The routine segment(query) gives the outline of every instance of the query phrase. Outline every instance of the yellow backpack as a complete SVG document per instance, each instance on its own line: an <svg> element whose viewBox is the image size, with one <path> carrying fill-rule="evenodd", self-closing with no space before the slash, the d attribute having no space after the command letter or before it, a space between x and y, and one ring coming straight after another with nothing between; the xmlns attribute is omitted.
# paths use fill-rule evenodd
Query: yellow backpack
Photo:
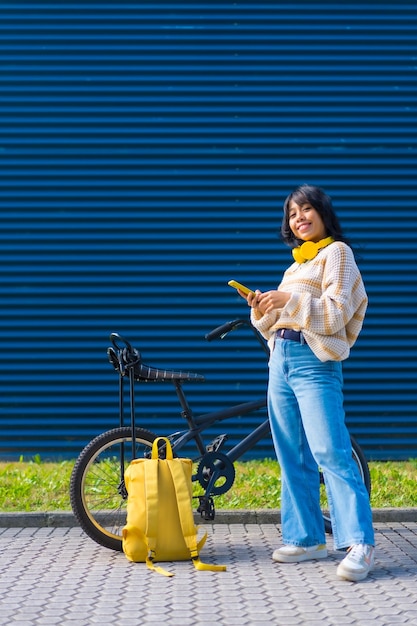
<svg viewBox="0 0 417 626"><path fill-rule="evenodd" d="M149 568L168 577L174 575L155 565L155 561L192 560L197 570L225 571L227 567L220 565L210 565L201 562L198 555L205 542L207 534L198 542L197 537L197 528L194 523L192 503L192 463L191 459L174 458L169 440L161 436L153 442L151 459L134 459L125 472L125 483L128 494L127 511L127 523L123 529L122 540L123 551L128 559L135 562L145 562ZM159 459L158 441L164 441L166 446L166 459Z"/></svg>

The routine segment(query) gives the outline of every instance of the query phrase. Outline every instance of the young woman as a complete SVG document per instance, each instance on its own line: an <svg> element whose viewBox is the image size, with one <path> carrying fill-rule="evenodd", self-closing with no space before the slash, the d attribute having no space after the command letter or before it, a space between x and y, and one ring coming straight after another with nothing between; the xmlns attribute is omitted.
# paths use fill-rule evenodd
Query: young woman
<svg viewBox="0 0 417 626"><path fill-rule="evenodd" d="M281 233L284 241L293 248L294 263L287 269L277 290L246 295L240 292L250 306L252 323L268 341L271 351L269 367L268 406L273 441L282 474L281 506L283 545L273 553L273 560L284 563L326 558L327 554L324 526L319 501L319 465L324 474L332 524L335 549L349 549L337 569L337 577L353 581L363 580L372 568L374 560L374 537L369 497L352 457L350 439L345 423L343 404L342 361L346 359L361 330L367 306L367 295L352 251L344 237L330 198L318 187L303 185L294 190L285 201Z"/></svg>

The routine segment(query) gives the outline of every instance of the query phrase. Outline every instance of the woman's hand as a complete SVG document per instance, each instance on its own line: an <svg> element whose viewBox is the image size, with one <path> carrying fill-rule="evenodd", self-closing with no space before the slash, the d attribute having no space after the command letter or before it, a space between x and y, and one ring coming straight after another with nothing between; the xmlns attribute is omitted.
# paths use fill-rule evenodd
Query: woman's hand
<svg viewBox="0 0 417 626"><path fill-rule="evenodd" d="M275 309L283 309L291 297L291 294L284 291L277 291L279 290L261 292L262 291L256 290L255 294L249 294L247 298L246 298L248 305L254 309L259 309L263 315L270 313ZM242 297L246 297L245 295L241 293Z"/></svg>
<svg viewBox="0 0 417 626"><path fill-rule="evenodd" d="M257 306L263 314L267 314L271 312L276 309L282 309L290 299L291 294L283 291L275 290L262 293L260 292L256 294L257 300Z"/></svg>
<svg viewBox="0 0 417 626"><path fill-rule="evenodd" d="M275 309L282 309L291 297L291 294L286 292L275 290L262 293L262 292L258 290L253 294L251 293L247 295L242 292L243 291L238 290L239 295L247 301L248 305L252 308L260 310L263 315L269 313Z"/></svg>
<svg viewBox="0 0 417 626"><path fill-rule="evenodd" d="M239 291L239 294L247 300L248 306L252 307L253 308L257 308L258 306L258 296L262 293L258 290L257 289L255 293L249 293L246 297L246 295Z"/></svg>
<svg viewBox="0 0 417 626"><path fill-rule="evenodd" d="M247 295L242 292L238 290L239 295L245 299L246 299L247 303L251 308L260 310L260 311L263 316L264 312L264 311L262 307L260 307L260 304L259 299L262 294L262 292L258 290L257 289L255 293L250 293Z"/></svg>

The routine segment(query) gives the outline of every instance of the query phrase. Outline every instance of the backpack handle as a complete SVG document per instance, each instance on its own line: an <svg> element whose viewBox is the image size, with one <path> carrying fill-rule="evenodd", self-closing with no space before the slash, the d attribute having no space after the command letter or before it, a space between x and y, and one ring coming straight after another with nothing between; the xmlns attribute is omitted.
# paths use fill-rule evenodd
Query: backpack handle
<svg viewBox="0 0 417 626"><path fill-rule="evenodd" d="M173 459L173 454L171 445L170 440L164 437L157 437L154 441L152 447L152 454L151 458L155 460L155 459L159 459L159 451L158 442L162 441L165 442L165 457L168 461Z"/></svg>

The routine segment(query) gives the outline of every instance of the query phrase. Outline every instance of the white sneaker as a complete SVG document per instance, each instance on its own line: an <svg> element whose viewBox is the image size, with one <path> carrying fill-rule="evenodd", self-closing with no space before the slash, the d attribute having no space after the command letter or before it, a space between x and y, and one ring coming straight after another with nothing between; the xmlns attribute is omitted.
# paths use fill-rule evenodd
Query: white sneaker
<svg viewBox="0 0 417 626"><path fill-rule="evenodd" d="M374 564L374 547L366 544L357 544L350 547L346 557L342 560L337 569L337 576L342 579L350 581L360 581L366 578L368 574L372 569Z"/></svg>
<svg viewBox="0 0 417 626"><path fill-rule="evenodd" d="M275 561L285 563L295 563L310 560L327 558L327 549L325 544L320 544L309 547L302 547L290 545L285 545L273 552L272 559Z"/></svg>

